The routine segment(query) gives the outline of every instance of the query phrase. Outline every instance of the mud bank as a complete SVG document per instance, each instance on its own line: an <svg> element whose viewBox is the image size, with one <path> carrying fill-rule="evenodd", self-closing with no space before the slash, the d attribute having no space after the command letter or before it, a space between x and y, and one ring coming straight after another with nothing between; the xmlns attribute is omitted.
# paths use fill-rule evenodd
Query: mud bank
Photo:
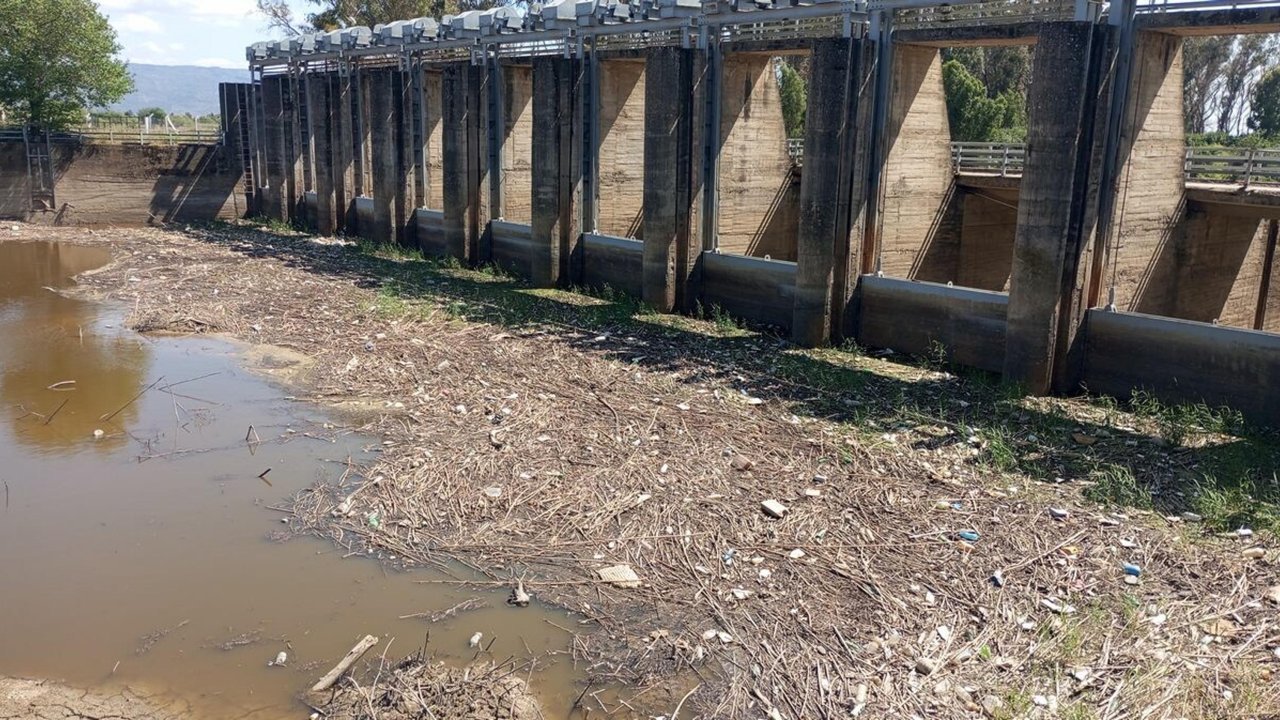
<svg viewBox="0 0 1280 720"><path fill-rule="evenodd" d="M179 720L192 717L188 707L179 702L167 701L141 694L134 690L124 689L114 693L106 693L76 689L50 681L0 677L0 720L98 720L108 718L115 720Z"/></svg>

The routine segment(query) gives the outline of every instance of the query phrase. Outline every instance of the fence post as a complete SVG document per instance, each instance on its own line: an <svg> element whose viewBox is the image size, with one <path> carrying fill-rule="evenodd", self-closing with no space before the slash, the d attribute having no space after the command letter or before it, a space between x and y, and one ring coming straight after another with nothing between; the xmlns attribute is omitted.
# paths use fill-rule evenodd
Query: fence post
<svg viewBox="0 0 1280 720"><path fill-rule="evenodd" d="M1252 173L1254 166L1254 162L1256 149L1250 148L1247 153L1244 186L1246 189L1251 185Z"/></svg>

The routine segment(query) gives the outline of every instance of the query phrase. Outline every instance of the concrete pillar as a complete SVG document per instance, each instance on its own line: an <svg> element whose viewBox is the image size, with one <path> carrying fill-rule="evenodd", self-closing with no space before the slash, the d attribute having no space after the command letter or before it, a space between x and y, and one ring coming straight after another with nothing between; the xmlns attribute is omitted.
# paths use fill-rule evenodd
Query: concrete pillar
<svg viewBox="0 0 1280 720"><path fill-rule="evenodd" d="M314 189L316 193L315 229L318 234L327 236L335 233L337 228L337 218L333 167L334 149L332 140L334 112L330 96L331 80L328 75L313 75L308 84L308 93L310 133L314 174Z"/></svg>
<svg viewBox="0 0 1280 720"><path fill-rule="evenodd" d="M1082 22L1060 22L1043 24L1034 57L1028 103L1028 130L1026 159L1021 184L1009 300L1004 375L1007 381L1018 383L1032 394L1047 394L1055 385L1055 373L1068 373L1066 356L1071 351L1087 297L1085 283L1088 265L1085 257L1096 221L1096 202L1090 199L1091 187L1097 180L1102 134L1093 132L1099 118L1101 92L1110 44L1109 28Z"/></svg>
<svg viewBox="0 0 1280 720"><path fill-rule="evenodd" d="M470 148L468 126L473 119L467 99L467 77L470 63L463 61L449 63L444 69L442 76L442 101L443 113L442 152L443 178L442 197L445 246L449 255L462 260L468 259L470 220L473 211L469 204L475 199L468 187L468 156Z"/></svg>
<svg viewBox="0 0 1280 720"><path fill-rule="evenodd" d="M442 81L442 102L444 107L442 144L443 176L444 234L449 254L473 264L487 261L490 257L487 228L490 202L486 115L488 84L486 68L459 61L445 65Z"/></svg>
<svg viewBox="0 0 1280 720"><path fill-rule="evenodd" d="M691 310L698 299L695 272L702 247L701 218L704 104L707 79L705 60L696 51L673 47L648 48L646 56L643 222L644 236L642 291L643 300L659 311Z"/></svg>
<svg viewBox="0 0 1280 720"><path fill-rule="evenodd" d="M395 71L392 76L394 137L394 175L395 179L392 214L392 221L397 243L407 247L416 247L416 219L415 212L417 205L414 200L414 186L416 179L414 164L414 142L413 84L409 71Z"/></svg>
<svg viewBox="0 0 1280 720"><path fill-rule="evenodd" d="M380 68L368 71L369 112L368 119L370 139L372 187L371 194L373 208L371 228L360 228L361 235L377 243L391 243L397 239L393 217L399 179L397 175L396 134L397 134L393 70Z"/></svg>
<svg viewBox="0 0 1280 720"><path fill-rule="evenodd" d="M354 151L355 139L353 128L353 116L354 98L352 81L350 75L342 74L332 78L333 86L331 97L334 111L332 119L333 137L333 183L334 187L337 229L347 232L353 231L355 227L354 209L355 203Z"/></svg>
<svg viewBox="0 0 1280 720"><path fill-rule="evenodd" d="M259 182L263 190L260 211L266 218L279 221L287 220L285 208L286 190L286 141L288 137L288 125L285 115L285 99L288 77L280 75L264 76L261 83L262 119L262 141L265 176Z"/></svg>
<svg viewBox="0 0 1280 720"><path fill-rule="evenodd" d="M813 41L805 134L805 157L801 180L795 293L793 315L793 340L800 345L814 346L826 343L839 323L837 319L847 299L843 295L849 282L840 282L841 296L835 296L837 271L848 277L848 268L861 266L861 242L851 243L851 194L856 165L865 169L865 163L855 163L857 152L865 153L866 142L860 142L858 118L866 108L859 96L863 74L864 41L832 37Z"/></svg>
<svg viewBox="0 0 1280 720"><path fill-rule="evenodd" d="M284 206L287 220L296 225L305 220L305 208L303 202L303 195L305 188L305 163L307 159L304 147L303 119L301 109L305 99L302 76L290 76L286 82L285 107L287 130L285 144L286 148L285 159L285 199Z"/></svg>
<svg viewBox="0 0 1280 720"><path fill-rule="evenodd" d="M582 281L580 209L581 193L580 116L581 65L578 61L548 56L534 58L532 71L531 184L531 229L534 252L531 262L531 281L536 285L545 287Z"/></svg>

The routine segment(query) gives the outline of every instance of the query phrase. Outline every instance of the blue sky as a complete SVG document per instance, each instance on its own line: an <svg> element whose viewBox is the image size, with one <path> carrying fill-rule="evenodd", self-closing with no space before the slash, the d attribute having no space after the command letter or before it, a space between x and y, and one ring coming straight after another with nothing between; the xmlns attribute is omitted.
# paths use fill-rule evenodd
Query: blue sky
<svg viewBox="0 0 1280 720"><path fill-rule="evenodd" d="M117 32L125 59L138 63L173 65L196 65L239 68L245 68L244 48L252 42L275 37L255 8L255 0L97 0L101 9ZM294 10L301 10L306 6L302 0L293 0Z"/></svg>

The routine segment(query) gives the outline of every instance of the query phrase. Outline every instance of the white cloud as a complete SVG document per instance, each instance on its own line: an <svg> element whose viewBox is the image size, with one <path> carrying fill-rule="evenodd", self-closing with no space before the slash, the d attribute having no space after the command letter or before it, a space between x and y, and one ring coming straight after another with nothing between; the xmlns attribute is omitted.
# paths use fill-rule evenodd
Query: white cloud
<svg viewBox="0 0 1280 720"><path fill-rule="evenodd" d="M119 30L128 32L152 34L161 33L163 29L159 22L149 16L136 13L127 13L112 21L112 25Z"/></svg>

